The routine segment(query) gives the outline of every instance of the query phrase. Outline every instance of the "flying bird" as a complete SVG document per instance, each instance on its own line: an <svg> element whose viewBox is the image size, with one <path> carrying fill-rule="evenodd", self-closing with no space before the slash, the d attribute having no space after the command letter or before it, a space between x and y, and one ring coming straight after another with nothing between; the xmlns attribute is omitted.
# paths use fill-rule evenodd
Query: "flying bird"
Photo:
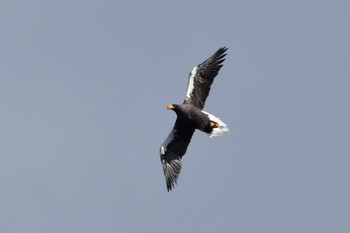
<svg viewBox="0 0 350 233"><path fill-rule="evenodd" d="M166 181L166 184L168 192L172 190L177 182L181 170L182 162L182 158L185 154L192 137L196 129L197 129L206 133L211 137L221 135L229 131L227 125L218 118L207 112L203 111L204 106L214 79L223 65L222 64L225 59L227 49L226 47L222 47L209 58L202 63L192 69L189 76L188 85L185 99L183 104L171 104L167 106L167 109L172 110L176 113L177 117L174 127L160 148L160 157Z"/></svg>

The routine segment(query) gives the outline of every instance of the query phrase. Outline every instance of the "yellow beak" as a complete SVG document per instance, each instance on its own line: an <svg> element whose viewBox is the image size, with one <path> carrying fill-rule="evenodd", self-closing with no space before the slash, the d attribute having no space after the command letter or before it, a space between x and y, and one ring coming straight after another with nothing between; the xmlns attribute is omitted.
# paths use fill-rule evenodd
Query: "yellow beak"
<svg viewBox="0 0 350 233"><path fill-rule="evenodd" d="M167 109L171 110L175 108L174 107L172 104L169 104L167 107Z"/></svg>

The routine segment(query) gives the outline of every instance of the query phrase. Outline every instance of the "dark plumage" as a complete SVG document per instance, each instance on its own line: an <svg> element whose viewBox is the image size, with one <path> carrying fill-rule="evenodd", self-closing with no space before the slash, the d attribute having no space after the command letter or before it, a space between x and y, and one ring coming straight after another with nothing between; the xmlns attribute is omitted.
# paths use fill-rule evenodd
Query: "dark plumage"
<svg viewBox="0 0 350 233"><path fill-rule="evenodd" d="M210 135L210 137L222 135L228 131L227 125L213 115L202 110L214 79L223 65L222 64L225 59L227 48L223 47L205 61L192 69L190 73L187 91L185 100L182 105L174 104L168 105L168 109L175 111L177 118L173 129L160 148L160 157L162 163L168 191L172 190L177 182L177 180L181 170L181 161L182 157L185 153L190 142L195 129L202 131Z"/></svg>

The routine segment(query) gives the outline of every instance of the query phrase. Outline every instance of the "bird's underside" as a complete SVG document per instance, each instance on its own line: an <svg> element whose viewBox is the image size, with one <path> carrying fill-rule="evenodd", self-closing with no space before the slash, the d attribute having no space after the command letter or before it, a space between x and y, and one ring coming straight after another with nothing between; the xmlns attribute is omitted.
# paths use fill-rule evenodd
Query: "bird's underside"
<svg viewBox="0 0 350 233"><path fill-rule="evenodd" d="M160 148L160 156L166 181L168 191L172 190L177 182L181 170L182 162L182 158L185 154L194 132L197 129L206 133L211 137L221 135L229 131L227 125L218 118L211 114L202 110L204 106L214 79L223 65L222 64L225 59L227 48L222 47L208 59L192 69L190 73L186 95L186 97L182 105L176 104L168 105L168 109L172 110L177 114L177 118L174 127Z"/></svg>

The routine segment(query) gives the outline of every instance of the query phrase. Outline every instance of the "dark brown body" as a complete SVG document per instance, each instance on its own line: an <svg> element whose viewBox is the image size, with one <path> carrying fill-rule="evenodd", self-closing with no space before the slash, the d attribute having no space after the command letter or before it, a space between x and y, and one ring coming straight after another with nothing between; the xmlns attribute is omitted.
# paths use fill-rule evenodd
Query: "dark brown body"
<svg viewBox="0 0 350 233"><path fill-rule="evenodd" d="M207 114L202 112L202 110L190 104L184 104L180 105L174 104L173 105L169 105L168 108L176 112L178 118L182 120L180 121L187 126L185 127L192 127L194 128L202 131L209 134L213 130L211 122Z"/></svg>

